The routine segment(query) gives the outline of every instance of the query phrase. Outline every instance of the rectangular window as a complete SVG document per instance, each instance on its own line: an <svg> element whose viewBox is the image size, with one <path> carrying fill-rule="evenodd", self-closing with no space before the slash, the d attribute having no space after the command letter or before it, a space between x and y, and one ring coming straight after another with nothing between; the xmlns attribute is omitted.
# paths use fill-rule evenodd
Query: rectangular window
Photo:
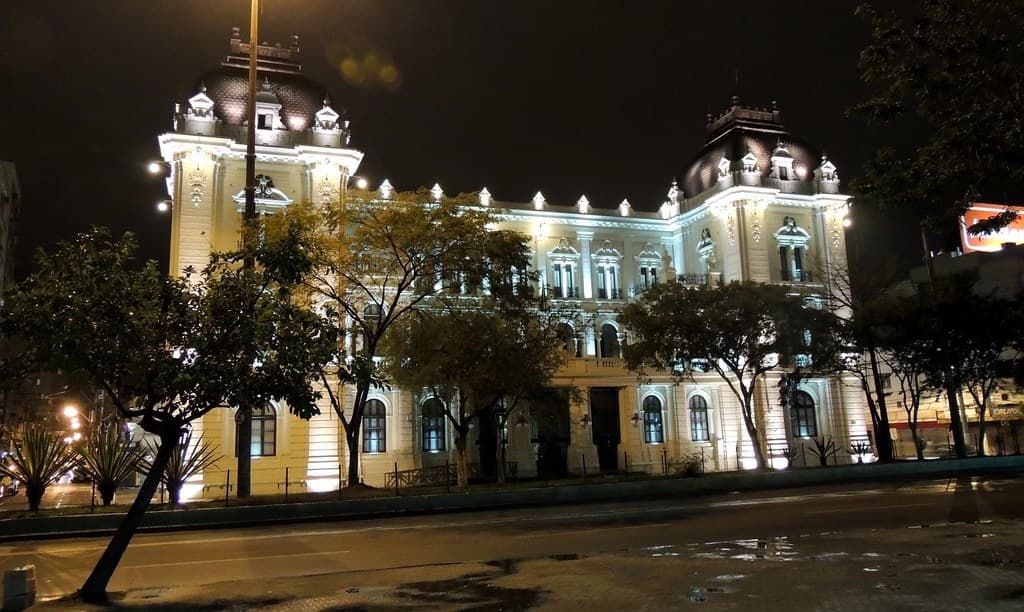
<svg viewBox="0 0 1024 612"><path fill-rule="evenodd" d="M709 441L708 413L706 408L702 409L699 408L691 410L690 414L691 426L691 440L695 442L705 442Z"/></svg>
<svg viewBox="0 0 1024 612"><path fill-rule="evenodd" d="M438 418L424 418L423 425L423 450L427 452L437 452L445 450L445 440L443 422L443 417Z"/></svg>
<svg viewBox="0 0 1024 612"><path fill-rule="evenodd" d="M381 453L386 452L386 407L382 401L377 399L369 399L366 404L362 423L363 433L363 453Z"/></svg>
<svg viewBox="0 0 1024 612"><path fill-rule="evenodd" d="M598 299L605 299L609 297L607 290L605 279L605 267L601 265L597 267L598 295Z"/></svg>
<svg viewBox="0 0 1024 612"><path fill-rule="evenodd" d="M781 246L779 250L780 258L780 266L781 280L786 281L790 281L790 266L787 246Z"/></svg>
<svg viewBox="0 0 1024 612"><path fill-rule="evenodd" d="M659 444L664 442L663 424L662 419L662 414L660 410L644 410L644 435L646 443Z"/></svg>

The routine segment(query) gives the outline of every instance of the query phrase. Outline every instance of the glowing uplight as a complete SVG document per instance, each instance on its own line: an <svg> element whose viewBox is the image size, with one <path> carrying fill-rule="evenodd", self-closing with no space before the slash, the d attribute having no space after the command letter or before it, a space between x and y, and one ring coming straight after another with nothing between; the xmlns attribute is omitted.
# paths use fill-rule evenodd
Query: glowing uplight
<svg viewBox="0 0 1024 612"><path fill-rule="evenodd" d="M147 170L152 174L162 174L165 167L163 162L155 161L150 161L147 166Z"/></svg>
<svg viewBox="0 0 1024 612"><path fill-rule="evenodd" d="M360 177L355 178L354 186L358 189L363 190L367 189L369 184L366 178Z"/></svg>
<svg viewBox="0 0 1024 612"><path fill-rule="evenodd" d="M71 437L73 441L78 441L82 439L82 433L75 431Z"/></svg>
<svg viewBox="0 0 1024 612"><path fill-rule="evenodd" d="M851 220L848 216L843 218L842 224L844 228L848 228L852 226L852 218Z"/></svg>
<svg viewBox="0 0 1024 612"><path fill-rule="evenodd" d="M161 213L167 213L171 208L171 203L167 200L160 200L156 205L157 211Z"/></svg>
<svg viewBox="0 0 1024 612"><path fill-rule="evenodd" d="M63 415L68 418L74 418L78 416L79 412L78 408L74 405L68 404L63 407L62 412Z"/></svg>

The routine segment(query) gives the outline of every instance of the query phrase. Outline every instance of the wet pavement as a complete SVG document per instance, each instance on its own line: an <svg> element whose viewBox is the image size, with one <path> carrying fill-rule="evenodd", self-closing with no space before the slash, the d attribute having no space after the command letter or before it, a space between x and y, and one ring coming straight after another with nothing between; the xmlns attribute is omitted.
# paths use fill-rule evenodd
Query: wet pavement
<svg viewBox="0 0 1024 612"><path fill-rule="evenodd" d="M972 523L950 522L914 525L898 529L858 529L799 534L795 536L711 541L690 544L644 546L594 554L565 554L474 563L448 563L369 571L357 571L257 581L224 582L205 586L130 591L116 596L112 609L167 611L259 610L274 611L307 610L327 611L446 610L475 611L508 610L818 610L822 611L923 610L1024 610L1024 523L999 519ZM40 610L94 610L102 608L53 600L33 607Z"/></svg>

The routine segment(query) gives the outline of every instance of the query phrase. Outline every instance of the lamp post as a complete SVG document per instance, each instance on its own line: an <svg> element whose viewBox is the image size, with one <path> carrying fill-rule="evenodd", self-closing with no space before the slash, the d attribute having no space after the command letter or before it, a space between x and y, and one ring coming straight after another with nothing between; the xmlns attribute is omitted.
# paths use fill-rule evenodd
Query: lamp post
<svg viewBox="0 0 1024 612"><path fill-rule="evenodd" d="M243 248L243 269L251 270L255 264L252 235L255 231L256 214L255 195L255 166L256 162L255 147L256 129L255 102L257 78L259 0L251 0L250 9L250 38L248 80L248 91L246 107L247 129L245 181L242 242ZM237 431L236 445L238 462L237 471L237 497L242 498L248 497L251 491L251 423L252 405L247 402L241 402L236 413Z"/></svg>

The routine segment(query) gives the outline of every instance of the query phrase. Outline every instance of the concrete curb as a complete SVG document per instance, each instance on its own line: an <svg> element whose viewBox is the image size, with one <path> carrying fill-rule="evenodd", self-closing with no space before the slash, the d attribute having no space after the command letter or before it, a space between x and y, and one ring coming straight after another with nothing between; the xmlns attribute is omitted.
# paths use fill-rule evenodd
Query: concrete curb
<svg viewBox="0 0 1024 612"><path fill-rule="evenodd" d="M195 508L146 512L140 531L147 532L247 526L327 520L377 518L384 516L516 507L610 501L627 498L683 497L706 494L899 479L907 480L940 477L953 477L1006 472L1024 472L1024 456L995 457L856 465L771 472L740 472L718 473L691 478L675 477L612 483L581 484L480 492L467 492L252 506ZM0 541L109 535L114 533L124 514L82 514L0 520Z"/></svg>

